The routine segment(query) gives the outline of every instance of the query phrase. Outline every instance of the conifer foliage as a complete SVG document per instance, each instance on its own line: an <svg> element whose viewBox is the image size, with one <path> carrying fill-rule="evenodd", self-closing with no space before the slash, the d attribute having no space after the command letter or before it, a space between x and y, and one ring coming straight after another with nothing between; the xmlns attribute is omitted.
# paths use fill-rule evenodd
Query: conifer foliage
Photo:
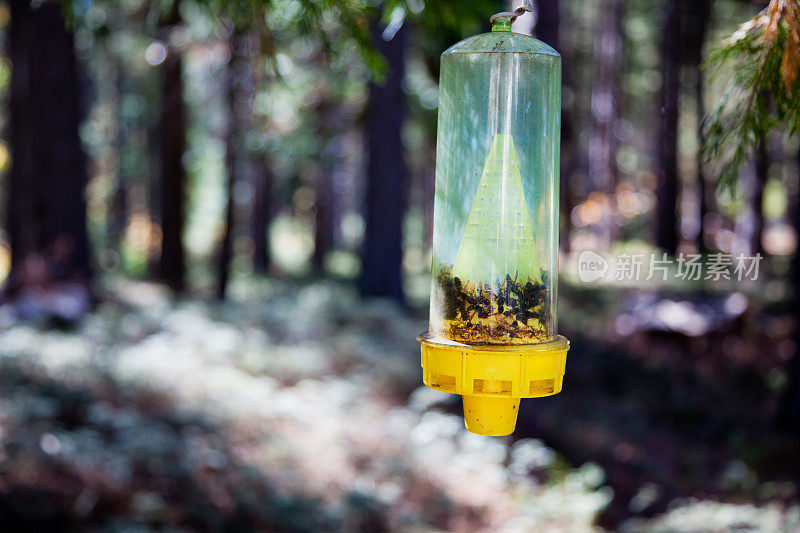
<svg viewBox="0 0 800 533"><path fill-rule="evenodd" d="M766 8L753 18L746 22L718 48L711 53L705 63L707 67L719 69L727 66L732 72L730 82L717 107L706 119L704 151L708 158L717 161L720 166L720 184L727 187L735 184L738 168L752 156L760 140L774 129L783 126L793 135L800 130L800 88L797 83L800 69L800 4L790 0L772 0Z"/></svg>

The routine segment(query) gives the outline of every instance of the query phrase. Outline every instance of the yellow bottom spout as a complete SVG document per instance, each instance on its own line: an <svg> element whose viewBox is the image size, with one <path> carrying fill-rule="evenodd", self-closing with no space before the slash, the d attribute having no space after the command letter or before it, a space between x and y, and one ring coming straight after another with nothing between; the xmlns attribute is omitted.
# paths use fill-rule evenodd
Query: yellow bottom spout
<svg viewBox="0 0 800 533"><path fill-rule="evenodd" d="M473 433L486 436L503 436L510 435L515 429L520 402L520 398L496 398L477 396L468 396L463 397L463 405L465 425L468 430Z"/></svg>

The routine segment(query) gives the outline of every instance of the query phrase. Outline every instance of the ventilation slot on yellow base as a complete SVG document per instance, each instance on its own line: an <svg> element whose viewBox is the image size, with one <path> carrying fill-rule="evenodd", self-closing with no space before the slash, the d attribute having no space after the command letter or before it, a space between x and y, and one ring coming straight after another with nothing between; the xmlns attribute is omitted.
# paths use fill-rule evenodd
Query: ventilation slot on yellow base
<svg viewBox="0 0 800 533"><path fill-rule="evenodd" d="M512 384L512 380L493 380L475 379L474 382L473 392L477 394L486 394L509 395L511 394Z"/></svg>
<svg viewBox="0 0 800 533"><path fill-rule="evenodd" d="M547 379L545 380L537 380L531 381L530 388L530 394L549 394L554 392L554 379Z"/></svg>
<svg viewBox="0 0 800 533"><path fill-rule="evenodd" d="M445 391L455 391L456 385L456 380L455 376L443 375L444 374L432 373L430 381L430 386Z"/></svg>

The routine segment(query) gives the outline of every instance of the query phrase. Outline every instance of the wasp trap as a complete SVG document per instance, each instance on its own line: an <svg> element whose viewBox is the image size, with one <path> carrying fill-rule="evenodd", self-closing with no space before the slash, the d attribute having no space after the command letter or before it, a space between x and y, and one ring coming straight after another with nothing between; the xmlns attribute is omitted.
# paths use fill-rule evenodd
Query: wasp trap
<svg viewBox="0 0 800 533"><path fill-rule="evenodd" d="M492 32L467 38L447 50L441 58L433 240L432 283L429 332L421 335L423 382L434 389L462 395L467 430L484 435L507 435L514 431L520 398L552 395L561 391L568 341L557 334L556 296L557 292L561 57L555 50L532 37L510 31L514 18L529 7L492 16Z"/></svg>

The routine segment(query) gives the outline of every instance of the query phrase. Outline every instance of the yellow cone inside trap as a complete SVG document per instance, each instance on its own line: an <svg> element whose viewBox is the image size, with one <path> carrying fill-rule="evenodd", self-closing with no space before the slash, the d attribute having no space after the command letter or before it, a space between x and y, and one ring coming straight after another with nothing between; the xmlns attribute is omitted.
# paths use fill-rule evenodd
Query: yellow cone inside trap
<svg viewBox="0 0 800 533"><path fill-rule="evenodd" d="M520 403L520 398L495 398L466 395L462 397L465 425L470 432L487 436L506 436L514 432Z"/></svg>
<svg viewBox="0 0 800 533"><path fill-rule="evenodd" d="M492 283L499 277L509 275L524 280L539 280L540 276L538 257L522 180L519 161L512 135L496 134L486 160L453 268L453 274L464 280L471 280L475 282Z"/></svg>

